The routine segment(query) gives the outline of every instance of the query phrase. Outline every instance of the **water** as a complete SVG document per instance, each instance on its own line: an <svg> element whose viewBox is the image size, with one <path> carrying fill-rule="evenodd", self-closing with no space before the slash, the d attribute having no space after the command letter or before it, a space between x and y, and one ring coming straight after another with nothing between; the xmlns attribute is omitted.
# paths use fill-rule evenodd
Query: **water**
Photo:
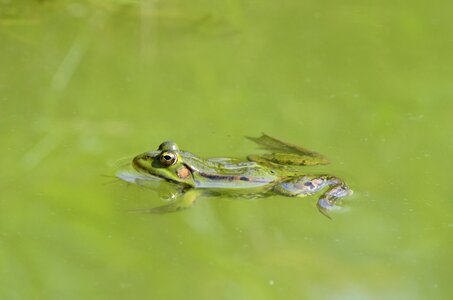
<svg viewBox="0 0 453 300"><path fill-rule="evenodd" d="M451 296L452 190L450 181L451 155L452 38L451 3L428 4L422 1L405 1L321 3L314 1L271 2L231 1L215 3L207 1L3 1L0 5L0 127L1 139L0 256L0 299L140 299L447 299ZM315 198L297 199L278 196L260 200L201 199L194 209L161 217L132 213L128 210L161 205L158 194L111 180L116 160L156 148L163 140L172 139L182 148L202 156L243 157L257 149L242 136L258 136L261 131L320 152L331 158L333 164L311 170L335 174L346 181L356 193L345 201L345 212L335 214L332 222L316 212Z"/></svg>

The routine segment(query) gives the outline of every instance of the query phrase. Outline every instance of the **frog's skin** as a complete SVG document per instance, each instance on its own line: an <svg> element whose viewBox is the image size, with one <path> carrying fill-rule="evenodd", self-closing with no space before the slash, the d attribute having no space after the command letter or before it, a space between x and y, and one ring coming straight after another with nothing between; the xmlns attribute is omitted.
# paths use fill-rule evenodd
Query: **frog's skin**
<svg viewBox="0 0 453 300"><path fill-rule="evenodd" d="M328 160L322 155L304 148L284 142L264 134L258 138L248 138L272 153L257 155L249 155L246 161L232 158L219 158L203 159L189 152L180 150L175 142L169 141L163 142L156 151L146 152L135 157L132 162L133 167L142 175L156 177L175 185L176 194L172 193L173 202L164 206L153 208L146 211L153 213L165 213L190 208L201 194L228 195L247 197L262 197L276 194L292 197L301 197L314 194L325 189L317 201L317 206L320 212L329 217L327 212L335 208L338 199L353 193L342 180L334 176L326 175L304 174L296 166L328 164Z"/></svg>

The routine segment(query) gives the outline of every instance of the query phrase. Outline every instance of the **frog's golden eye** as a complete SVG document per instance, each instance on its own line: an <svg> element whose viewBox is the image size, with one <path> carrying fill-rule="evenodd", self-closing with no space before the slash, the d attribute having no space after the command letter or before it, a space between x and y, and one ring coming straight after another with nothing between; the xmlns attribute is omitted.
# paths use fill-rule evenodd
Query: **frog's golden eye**
<svg viewBox="0 0 453 300"><path fill-rule="evenodd" d="M163 152L160 157L160 162L165 166L170 166L176 163L177 161L177 156L175 153L169 152Z"/></svg>

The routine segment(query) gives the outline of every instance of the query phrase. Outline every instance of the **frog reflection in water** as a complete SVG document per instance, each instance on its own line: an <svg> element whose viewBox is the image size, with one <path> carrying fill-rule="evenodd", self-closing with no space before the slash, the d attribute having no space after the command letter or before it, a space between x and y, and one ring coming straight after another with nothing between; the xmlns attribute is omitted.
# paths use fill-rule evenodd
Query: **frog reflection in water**
<svg viewBox="0 0 453 300"><path fill-rule="evenodd" d="M170 204L145 210L151 213L165 213L190 208L199 196L204 194L252 198L264 197L272 195L280 195L292 197L304 197L324 190L317 201L318 210L328 217L328 211L337 207L338 199L352 194L352 190L339 178L329 175L304 174L297 166L319 165L328 164L328 160L322 155L299 146L287 143L264 134L258 138L248 138L271 153L247 156L247 161L233 158L219 158L203 159L189 152L180 150L175 142L169 141L163 142L156 151L146 152L135 157L132 162L133 167L141 174L166 181L173 184L177 195Z"/></svg>

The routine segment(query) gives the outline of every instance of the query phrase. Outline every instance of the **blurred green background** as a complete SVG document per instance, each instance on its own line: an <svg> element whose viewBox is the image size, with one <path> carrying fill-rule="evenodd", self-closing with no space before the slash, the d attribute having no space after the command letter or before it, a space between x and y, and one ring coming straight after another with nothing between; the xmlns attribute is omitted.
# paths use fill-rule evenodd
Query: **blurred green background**
<svg viewBox="0 0 453 300"><path fill-rule="evenodd" d="M153 0L28 1L0 0L0 190L0 299L448 299L451 295L453 230L451 173L453 92L453 23L451 2L403 1L261 1ZM209 197L198 202L193 210L161 216L131 214L128 210L162 204L157 194L134 186L128 186L101 175L113 175L115 160L156 148L162 140L173 139L184 149L205 157L216 156L243 157L256 149L243 135L257 136L262 132L314 149L330 157L333 164L318 169L342 177L356 193L345 201L346 213L335 214L332 222L318 213L314 205L316 198L297 199L277 196L251 202Z"/></svg>

